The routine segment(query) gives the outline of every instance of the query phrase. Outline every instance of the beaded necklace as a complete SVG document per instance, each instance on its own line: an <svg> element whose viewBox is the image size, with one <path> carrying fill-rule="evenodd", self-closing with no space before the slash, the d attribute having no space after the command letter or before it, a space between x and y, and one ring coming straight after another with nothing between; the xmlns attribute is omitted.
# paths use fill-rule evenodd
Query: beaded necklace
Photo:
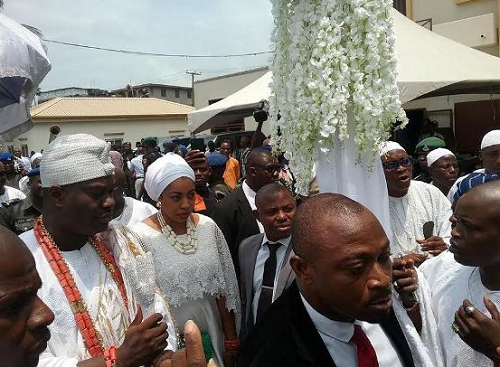
<svg viewBox="0 0 500 367"><path fill-rule="evenodd" d="M183 254L190 255L196 253L198 245L195 226L190 217L188 219L186 223L187 231L187 243L182 242L172 229L166 222L161 213L161 210L158 210L157 214L157 218L159 223L161 227L162 232L166 238L169 243L179 252Z"/></svg>
<svg viewBox="0 0 500 367"><path fill-rule="evenodd" d="M44 254L59 282L65 294L70 307L74 315L76 323L84 340L84 343L91 357L102 356L104 349L102 343L102 338L95 326L85 303L66 262L59 249L43 224L42 215L35 222L34 230L35 236ZM117 285L124 303L128 310L128 301L125 286L121 272L112 254L100 240L93 235L89 241L103 262L106 268L113 278Z"/></svg>

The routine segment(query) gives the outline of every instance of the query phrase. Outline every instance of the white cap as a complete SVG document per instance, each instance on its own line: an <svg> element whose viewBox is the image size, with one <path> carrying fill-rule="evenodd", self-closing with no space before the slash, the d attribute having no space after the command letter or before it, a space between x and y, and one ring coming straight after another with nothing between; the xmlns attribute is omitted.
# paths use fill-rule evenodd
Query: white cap
<svg viewBox="0 0 500 367"><path fill-rule="evenodd" d="M500 145L500 130L493 130L484 135L484 136L481 143L481 150L494 145Z"/></svg>
<svg viewBox="0 0 500 367"><path fill-rule="evenodd" d="M388 141L382 143L379 150L380 154L380 156L383 156L389 152L393 150L402 150L406 152L406 151L399 143L392 141Z"/></svg>
<svg viewBox="0 0 500 367"><path fill-rule="evenodd" d="M44 150L44 154L40 168L42 187L47 188L53 186L63 186L109 176L114 174L114 167L110 160L109 154L110 148L110 144L91 135L85 134L75 134L59 136Z"/></svg>
<svg viewBox="0 0 500 367"><path fill-rule="evenodd" d="M182 157L174 153L168 153L151 164L147 169L144 183L146 191L153 200L157 201L167 186L177 179L183 177L187 177L195 181L195 175L193 170Z"/></svg>
<svg viewBox="0 0 500 367"><path fill-rule="evenodd" d="M428 167L429 167L439 159L443 157L444 156L451 155L454 157L456 156L449 150L445 148L437 148L428 153L427 158L427 163Z"/></svg>
<svg viewBox="0 0 500 367"><path fill-rule="evenodd" d="M39 158L42 158L42 154L40 153L36 153L32 155L30 159L30 162L33 164L34 161Z"/></svg>

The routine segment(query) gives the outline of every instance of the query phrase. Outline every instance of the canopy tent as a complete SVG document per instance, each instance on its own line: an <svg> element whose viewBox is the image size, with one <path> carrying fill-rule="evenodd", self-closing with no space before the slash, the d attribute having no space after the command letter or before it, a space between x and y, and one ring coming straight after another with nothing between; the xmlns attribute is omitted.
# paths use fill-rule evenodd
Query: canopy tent
<svg viewBox="0 0 500 367"><path fill-rule="evenodd" d="M454 94L493 93L500 92L500 59L451 40L428 30L412 21L393 9L392 13L396 37L396 52L398 60L398 84L402 103L419 98ZM191 133L197 133L219 124L250 116L257 105L262 100L267 100L271 92L269 86L273 74L269 72L243 89L205 108L191 112L188 116L188 122Z"/></svg>

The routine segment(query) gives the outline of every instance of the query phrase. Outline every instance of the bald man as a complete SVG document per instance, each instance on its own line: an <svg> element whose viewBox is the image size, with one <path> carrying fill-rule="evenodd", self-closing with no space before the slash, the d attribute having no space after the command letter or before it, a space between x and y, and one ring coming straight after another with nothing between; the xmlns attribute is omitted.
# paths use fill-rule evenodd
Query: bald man
<svg viewBox="0 0 500 367"><path fill-rule="evenodd" d="M54 319L54 314L37 295L42 283L35 266L34 258L24 243L12 232L0 226L0 367L33 367L37 366L40 354L46 349L50 334L48 327Z"/></svg>
<svg viewBox="0 0 500 367"><path fill-rule="evenodd" d="M289 260L293 253L291 249L291 228L296 209L296 204L290 190L281 184L276 182L262 187L256 195L256 210L253 215L263 224L264 232L243 240L239 248L239 265L241 273L240 280L240 292L242 304L240 340L243 340L253 327L257 319L261 317L273 301L277 299L295 278L292 270L289 264Z"/></svg>
<svg viewBox="0 0 500 367"><path fill-rule="evenodd" d="M432 284L432 305L441 340L446 343L443 350L446 360L446 366L461 366L490 367L495 363L500 363L500 355L496 349L500 344L500 315L497 309L500 304L500 278L499 274L500 260L500 187L500 181L492 181L473 188L458 200L452 218L452 236L450 250L456 261L453 265L449 263L434 275L435 279ZM489 297L491 301L484 298Z"/></svg>
<svg viewBox="0 0 500 367"><path fill-rule="evenodd" d="M341 195L333 194L319 194L309 199L298 208L293 221L292 232L292 243L295 254L290 261L297 280L267 311L257 323L240 350L238 366L281 366L294 367L322 366L341 367L376 366L385 367L442 366L436 355L430 356L419 335L409 318L410 313L420 313L418 303L409 296L416 287L415 270L401 268L393 273L389 241L381 225L372 213L362 205ZM393 279L398 283L399 296L395 296L392 290ZM428 326L424 325L423 336L427 337ZM425 297L420 288L419 296Z"/></svg>
<svg viewBox="0 0 500 367"><path fill-rule="evenodd" d="M113 215L113 220L109 223L112 225L117 225L119 224L131 227L135 224L143 220L153 214L156 213L157 209L148 203L140 201L130 197L125 197L124 193L126 182L126 175L122 168L115 168L114 183L114 197L115 205Z"/></svg>

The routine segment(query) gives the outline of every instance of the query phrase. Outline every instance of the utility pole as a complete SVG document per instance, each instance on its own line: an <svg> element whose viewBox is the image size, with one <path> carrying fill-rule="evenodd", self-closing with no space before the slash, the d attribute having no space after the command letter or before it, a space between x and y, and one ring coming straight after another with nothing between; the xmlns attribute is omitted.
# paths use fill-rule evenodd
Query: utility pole
<svg viewBox="0 0 500 367"><path fill-rule="evenodd" d="M192 90L191 94L192 100L192 104L194 107L194 100L195 102L194 96L195 98L194 91L194 80L195 76L197 76L201 75L201 73L193 71L190 71L186 70L186 74L190 74L191 76L191 86Z"/></svg>

